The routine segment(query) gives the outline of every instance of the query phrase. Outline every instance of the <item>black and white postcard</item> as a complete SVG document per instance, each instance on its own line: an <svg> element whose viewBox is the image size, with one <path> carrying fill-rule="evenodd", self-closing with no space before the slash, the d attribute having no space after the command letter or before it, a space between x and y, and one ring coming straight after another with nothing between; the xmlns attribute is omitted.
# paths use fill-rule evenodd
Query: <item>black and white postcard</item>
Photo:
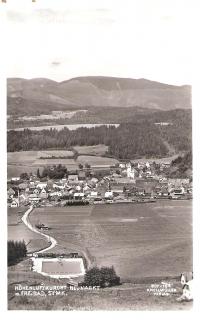
<svg viewBox="0 0 200 320"><path fill-rule="evenodd" d="M7 232L7 310L106 311L186 311L193 309L193 277L193 198L192 87L191 31L188 20L194 10L194 1L143 0L105 1L99 0L87 1L8 0L0 2L1 18L5 25L6 43L6 122L7 173L6 188Z"/></svg>

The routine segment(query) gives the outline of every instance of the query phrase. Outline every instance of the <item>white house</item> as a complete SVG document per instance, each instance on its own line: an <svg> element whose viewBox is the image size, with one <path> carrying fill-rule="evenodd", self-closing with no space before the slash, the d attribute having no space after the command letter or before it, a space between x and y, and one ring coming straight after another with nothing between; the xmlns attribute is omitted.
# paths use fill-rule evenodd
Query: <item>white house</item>
<svg viewBox="0 0 200 320"><path fill-rule="evenodd" d="M74 198L84 198L84 193L79 192L75 192L74 194Z"/></svg>
<svg viewBox="0 0 200 320"><path fill-rule="evenodd" d="M20 180L20 177L13 177L12 176L11 181L15 181L15 182Z"/></svg>
<svg viewBox="0 0 200 320"><path fill-rule="evenodd" d="M12 207L10 208L14 208L19 207L19 203L18 199L13 199L13 200L10 206Z"/></svg>
<svg viewBox="0 0 200 320"><path fill-rule="evenodd" d="M90 196L93 197L97 197L98 196L98 192L96 191L91 191Z"/></svg>
<svg viewBox="0 0 200 320"><path fill-rule="evenodd" d="M149 169L150 169L150 164L147 160L146 164L146 168Z"/></svg>
<svg viewBox="0 0 200 320"><path fill-rule="evenodd" d="M61 197L62 196L62 192L60 191L55 191L53 192L52 192L48 195L52 196L56 196Z"/></svg>
<svg viewBox="0 0 200 320"><path fill-rule="evenodd" d="M179 187L181 188L175 189L171 192L172 194L172 195L176 196L180 196L185 194L185 189L183 187Z"/></svg>
<svg viewBox="0 0 200 320"><path fill-rule="evenodd" d="M36 187L36 188L43 189L47 187L47 183L38 183Z"/></svg>
<svg viewBox="0 0 200 320"><path fill-rule="evenodd" d="M45 189L43 188L40 193L40 197L43 198L47 198L48 195Z"/></svg>
<svg viewBox="0 0 200 320"><path fill-rule="evenodd" d="M53 185L53 189L60 189L60 190L65 188L65 186L64 185L60 185L55 183Z"/></svg>
<svg viewBox="0 0 200 320"><path fill-rule="evenodd" d="M121 168L125 168L126 166L126 164L124 163L120 163L119 166Z"/></svg>
<svg viewBox="0 0 200 320"><path fill-rule="evenodd" d="M113 191L108 191L106 192L105 193L105 198L113 198Z"/></svg>

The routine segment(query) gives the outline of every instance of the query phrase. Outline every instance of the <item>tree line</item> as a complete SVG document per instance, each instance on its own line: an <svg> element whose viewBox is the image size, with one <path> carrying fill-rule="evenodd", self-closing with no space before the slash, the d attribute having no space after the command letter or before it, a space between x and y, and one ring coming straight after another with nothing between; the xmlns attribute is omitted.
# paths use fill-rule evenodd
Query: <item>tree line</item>
<svg viewBox="0 0 200 320"><path fill-rule="evenodd" d="M15 264L21 259L25 257L27 253L27 250L26 245L24 241L17 241L9 240L7 244L8 248L8 266Z"/></svg>
<svg viewBox="0 0 200 320"><path fill-rule="evenodd" d="M33 131L26 129L23 131L9 131L7 140L8 152L32 150L42 150L51 148L60 149L67 149L76 145L91 145L104 144L108 146L108 155L121 159L133 158L139 156L147 155L148 156L164 156L168 151L159 135L159 131L153 124L145 123L137 123L135 124L123 124L116 128L112 126L109 127L105 126L93 128L81 128L71 131L66 128L59 131L55 129L37 131Z"/></svg>
<svg viewBox="0 0 200 320"><path fill-rule="evenodd" d="M166 146L165 141L175 148L176 152L181 151L189 151L191 148L191 113L184 110L173 110L175 111L157 112L146 115L142 114L135 117L131 123L124 123L117 127L110 125L109 127L104 125L99 127L87 128L79 128L75 130L70 130L66 127L59 131L55 129L36 131L32 131L28 129L21 131L8 130L7 139L7 148L8 152L32 150L59 149L69 149L76 145L91 145L104 144L108 146L107 156L111 156L120 159L132 159L143 156L152 157L160 157L167 156L169 151ZM154 124L160 121L169 121L173 125L165 126L158 126Z"/></svg>

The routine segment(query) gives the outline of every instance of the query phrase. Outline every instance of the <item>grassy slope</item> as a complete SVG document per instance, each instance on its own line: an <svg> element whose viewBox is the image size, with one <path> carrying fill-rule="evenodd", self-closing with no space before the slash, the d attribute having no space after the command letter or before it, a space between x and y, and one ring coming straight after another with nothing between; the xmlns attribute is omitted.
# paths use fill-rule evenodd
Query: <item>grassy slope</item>
<svg viewBox="0 0 200 320"><path fill-rule="evenodd" d="M14 272L9 267L8 276L8 310L64 310L68 311L73 310L184 310L192 308L192 302L177 302L175 299L181 295L181 288L180 281L176 279L169 279L165 281L177 290L169 296L154 296L146 291L152 286L150 285L156 283L160 284L163 279L148 279L145 281L142 279L133 284L128 283L124 283L120 286L104 289L97 291L89 291L85 292L79 291L67 291L65 296L26 297L24 296L19 297L15 296L14 286L17 284L28 285L37 285L41 284L53 286L56 285L64 285L66 281L60 281L55 279L51 279L35 273L28 271L29 266L29 262L25 261L16 266Z"/></svg>
<svg viewBox="0 0 200 320"><path fill-rule="evenodd" d="M87 256L91 263L99 265L109 266L114 265L116 271L120 276L124 280L132 281L135 277L174 276L183 272L192 270L192 244L191 221L191 206L189 202L169 201L165 203L131 205L99 205L81 208L74 207L38 209L31 213L30 219L33 224L39 219L53 228L48 232L57 239L59 245L57 249L59 252L75 250ZM135 220L130 223L130 219Z"/></svg>
<svg viewBox="0 0 200 320"><path fill-rule="evenodd" d="M23 214L27 208L8 208L8 240L14 240L18 241L20 240L24 240L27 245L27 248L28 252L32 252L46 247L47 243L44 239L44 238L37 234L36 234L28 229L21 220Z"/></svg>
<svg viewBox="0 0 200 320"><path fill-rule="evenodd" d="M81 292L68 291L66 296L48 297L20 297L14 296L14 285L20 283L24 285L36 285L42 283L50 285L61 285L65 282L51 279L30 271L30 265L28 259L8 269L8 308L11 310L184 310L192 307L192 303L185 302L181 303L175 300L181 295L181 289L180 282L177 278L181 271L187 271L188 256L192 250L187 248L190 242L188 235L190 229L190 225L188 219L190 215L187 208L187 203L182 207L181 202L177 202L176 214L174 213L172 205L163 204L155 206L157 221L156 225L154 220L150 223L145 222L141 230L137 228L132 230L132 234L136 236L135 240L130 242L130 248L127 244L126 240L130 238L130 229L128 233L126 228L121 230L121 235L115 227L115 232L109 228L109 233L105 232L106 219L108 227L110 221L111 225L117 226L122 217L129 219L133 215L129 207L129 212L122 212L122 207L114 210L112 206L108 206L105 213L105 206L101 206L94 212L91 207L84 207L81 214L79 208L57 208L39 209L32 212L31 220L33 223L33 216L36 220L40 215L45 223L46 219L54 227L51 232L57 237L59 245L56 249L63 251L63 247L77 249L89 245L89 249L93 246L97 255L102 252L102 248L109 253L107 256L114 265L117 261L115 256L116 252L114 249L116 240L122 239L123 242L118 243L120 251L117 251L118 257L125 268L123 271L130 274L129 264L127 258L123 253L135 254L134 263L131 268L134 269L134 276L131 280L122 278L123 284L117 287L105 289L99 291ZM163 297L151 295L146 291L152 284L156 282L160 283L163 279L176 288L176 293ZM159 238L155 247L155 239L160 232L164 235L168 236L167 244L163 245L163 241ZM181 225L177 224L174 215L181 217ZM161 219L166 213L166 209L168 212L169 219ZM143 207L142 211L147 220L148 216ZM185 240L178 241L182 233L184 236ZM154 276L148 274L149 270L154 270ZM134 213L134 217L141 215L140 211ZM148 232L151 236L151 244L148 238ZM176 232L176 241L172 235ZM109 244L103 242L109 238ZM176 266L182 267L176 270ZM171 269L171 277L168 273ZM82 221L79 220L82 214ZM103 262L106 262L104 255ZM147 244L142 246L142 242ZM124 242L125 247L121 246ZM142 232L140 239L140 231ZM166 278L167 274L170 278ZM125 227L123 223L120 224ZM135 250L130 251L131 248Z"/></svg>
<svg viewBox="0 0 200 320"><path fill-rule="evenodd" d="M63 150L54 150L32 151L8 152L7 155L7 174L9 178L16 176L20 176L20 174L25 172L29 173L31 172L36 173L38 167L41 171L44 167L49 165L60 164L65 165L70 171L70 169L74 170L78 169L78 164L81 163L83 164L88 163L92 165L95 164L113 164L117 162L117 160L111 158L99 157L104 154L109 148L103 145L96 145L94 146L84 146L82 147L78 146L73 148L82 154L90 154L89 156L83 155L78 157L77 162L73 159L41 159L41 157L52 157L50 156L59 157L70 157L73 155L73 151Z"/></svg>

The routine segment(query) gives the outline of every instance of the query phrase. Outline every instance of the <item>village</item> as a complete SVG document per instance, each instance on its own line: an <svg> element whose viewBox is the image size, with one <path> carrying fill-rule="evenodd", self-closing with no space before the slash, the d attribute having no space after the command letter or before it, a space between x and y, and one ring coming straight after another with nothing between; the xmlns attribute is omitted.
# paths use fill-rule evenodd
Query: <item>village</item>
<svg viewBox="0 0 200 320"><path fill-rule="evenodd" d="M173 200L182 199L184 200L192 198L192 181L188 178L169 178L165 174L171 163L167 162L160 162L160 163L145 161L141 162L135 161L122 161L113 166L108 165L96 166L85 165L85 167L79 166L79 170L69 171L60 179L45 177L38 177L38 174L23 174L19 177L12 177L7 184L7 199L8 207L17 207L29 205L38 206L59 206L63 207L67 205L79 205L123 203L130 202L135 203L154 202L158 199L169 199ZM49 169L54 170L55 166Z"/></svg>

